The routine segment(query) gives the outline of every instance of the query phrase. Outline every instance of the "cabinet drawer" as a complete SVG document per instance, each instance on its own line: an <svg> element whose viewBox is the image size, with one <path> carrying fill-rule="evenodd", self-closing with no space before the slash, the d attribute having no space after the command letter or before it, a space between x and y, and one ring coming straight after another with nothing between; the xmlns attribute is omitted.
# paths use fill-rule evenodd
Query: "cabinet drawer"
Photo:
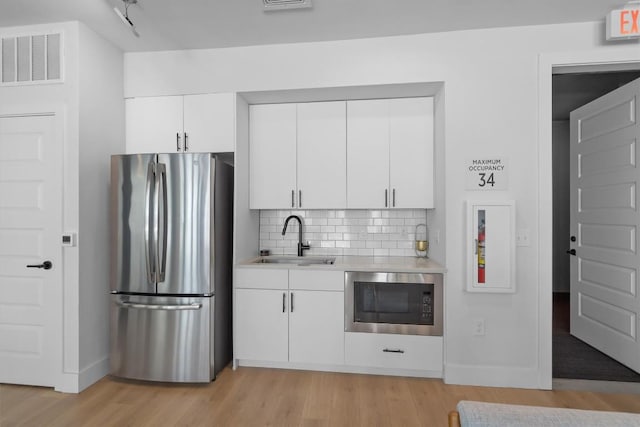
<svg viewBox="0 0 640 427"><path fill-rule="evenodd" d="M299 270L293 269L289 271L289 288L299 290L315 290L338 291L344 291L344 271L310 270Z"/></svg>
<svg viewBox="0 0 640 427"><path fill-rule="evenodd" d="M288 289L288 269L271 269L249 268L236 268L235 273L235 282L237 288L273 289Z"/></svg>
<svg viewBox="0 0 640 427"><path fill-rule="evenodd" d="M362 333L345 333L345 361L347 365L363 366L396 369L427 370L441 371L443 363L442 344L442 337L390 334Z"/></svg>

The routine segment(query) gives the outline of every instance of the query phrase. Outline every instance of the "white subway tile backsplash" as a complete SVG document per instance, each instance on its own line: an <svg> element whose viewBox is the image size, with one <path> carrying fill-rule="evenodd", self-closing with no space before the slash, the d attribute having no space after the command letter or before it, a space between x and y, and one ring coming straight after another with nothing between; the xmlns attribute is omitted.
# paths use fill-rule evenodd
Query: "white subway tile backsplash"
<svg viewBox="0 0 640 427"><path fill-rule="evenodd" d="M305 252L310 255L358 256L414 256L415 225L427 223L427 211L423 209L395 209L385 210L260 210L260 249L269 249L275 255L295 255L297 250L298 232L298 225L296 221L289 222L285 236L281 234L285 219L292 214L300 216L303 222L303 241L311 241L311 249Z"/></svg>

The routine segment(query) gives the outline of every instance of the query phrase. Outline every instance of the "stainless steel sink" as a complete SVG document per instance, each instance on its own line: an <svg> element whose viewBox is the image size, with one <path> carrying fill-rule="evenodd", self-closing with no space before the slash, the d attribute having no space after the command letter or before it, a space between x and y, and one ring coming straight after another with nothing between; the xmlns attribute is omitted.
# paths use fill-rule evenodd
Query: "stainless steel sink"
<svg viewBox="0 0 640 427"><path fill-rule="evenodd" d="M315 265L322 264L329 265L334 264L336 257L310 257L312 256L294 257L268 256L270 257L261 257L255 260L254 263L261 264L291 264L303 266L308 265Z"/></svg>

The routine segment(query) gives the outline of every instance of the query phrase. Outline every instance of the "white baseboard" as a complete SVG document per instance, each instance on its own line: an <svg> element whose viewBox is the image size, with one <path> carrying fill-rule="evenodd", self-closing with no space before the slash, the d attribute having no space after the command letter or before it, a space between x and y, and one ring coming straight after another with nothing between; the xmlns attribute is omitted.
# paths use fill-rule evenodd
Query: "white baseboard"
<svg viewBox="0 0 640 427"><path fill-rule="evenodd" d="M447 384L466 385L471 385L493 387L508 387L534 389L541 389L539 382L538 384L539 374L537 368L516 367L505 367L451 364L445 364L444 382Z"/></svg>
<svg viewBox="0 0 640 427"><path fill-rule="evenodd" d="M93 384L105 376L109 373L109 358L105 356L103 359L98 360L86 367L79 373L74 373L64 372L59 378L55 387L56 391L67 393L79 393Z"/></svg>
<svg viewBox="0 0 640 427"><path fill-rule="evenodd" d="M442 371L424 370L394 369L389 368L371 367L348 365L330 365L283 362L260 361L254 360L240 360L234 359L233 370L240 366L285 369L317 371L362 374L398 376L429 378L442 378Z"/></svg>

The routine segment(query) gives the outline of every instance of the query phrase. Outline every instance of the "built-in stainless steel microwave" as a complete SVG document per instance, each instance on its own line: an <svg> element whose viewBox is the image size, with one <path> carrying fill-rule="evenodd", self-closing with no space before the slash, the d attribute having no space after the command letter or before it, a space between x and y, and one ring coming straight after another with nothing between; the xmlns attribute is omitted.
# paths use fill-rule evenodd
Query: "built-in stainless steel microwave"
<svg viewBox="0 0 640 427"><path fill-rule="evenodd" d="M442 274L373 272L345 272L345 330L349 332L370 332L441 336L443 328L443 283Z"/></svg>

